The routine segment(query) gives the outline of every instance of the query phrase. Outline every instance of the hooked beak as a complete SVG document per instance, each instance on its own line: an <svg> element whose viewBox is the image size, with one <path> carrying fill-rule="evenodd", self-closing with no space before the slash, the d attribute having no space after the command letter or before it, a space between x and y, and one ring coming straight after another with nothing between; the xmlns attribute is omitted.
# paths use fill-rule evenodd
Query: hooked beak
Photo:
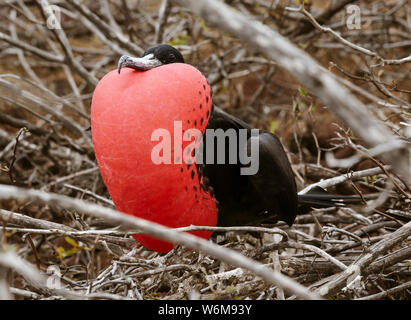
<svg viewBox="0 0 411 320"><path fill-rule="evenodd" d="M141 58L136 58L125 55L122 56L119 61L118 66L118 73L120 74L122 68L124 67L128 67L137 70L144 71L149 70L162 65L161 61L155 58L153 54L149 54Z"/></svg>

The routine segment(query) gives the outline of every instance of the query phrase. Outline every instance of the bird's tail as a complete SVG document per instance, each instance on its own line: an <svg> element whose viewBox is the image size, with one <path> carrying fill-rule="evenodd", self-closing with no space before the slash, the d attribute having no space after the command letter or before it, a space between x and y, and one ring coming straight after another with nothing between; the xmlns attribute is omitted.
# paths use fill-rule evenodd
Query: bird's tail
<svg viewBox="0 0 411 320"><path fill-rule="evenodd" d="M344 207L350 204L363 204L363 199L359 196L353 195L348 196L334 195L329 193L321 188L318 187L311 190L305 194L298 195L298 203L301 205L313 207L317 208L332 207ZM367 200L370 197L366 197Z"/></svg>

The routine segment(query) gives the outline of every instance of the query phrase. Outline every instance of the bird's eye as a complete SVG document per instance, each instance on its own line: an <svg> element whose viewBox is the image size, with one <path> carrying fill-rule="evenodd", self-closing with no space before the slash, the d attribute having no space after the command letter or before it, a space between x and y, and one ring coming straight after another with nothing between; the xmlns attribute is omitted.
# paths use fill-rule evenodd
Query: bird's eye
<svg viewBox="0 0 411 320"><path fill-rule="evenodd" d="M171 61L175 60L176 59L174 54L172 53L171 52L168 56L168 60Z"/></svg>

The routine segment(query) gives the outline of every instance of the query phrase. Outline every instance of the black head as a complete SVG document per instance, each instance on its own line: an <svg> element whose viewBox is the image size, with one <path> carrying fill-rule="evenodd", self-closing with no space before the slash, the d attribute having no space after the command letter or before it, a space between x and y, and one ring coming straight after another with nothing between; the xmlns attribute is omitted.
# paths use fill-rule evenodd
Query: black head
<svg viewBox="0 0 411 320"><path fill-rule="evenodd" d="M161 44L152 47L146 50L143 56L146 56L150 54L153 54L154 58L159 60L163 64L180 63L184 63L184 59L181 53L175 48L169 45L165 44Z"/></svg>
<svg viewBox="0 0 411 320"><path fill-rule="evenodd" d="M175 48L169 45L165 44L161 44L152 47L146 50L142 58L136 58L125 55L120 58L118 65L118 72L120 73L122 67L127 67L142 71L149 70L156 67L167 64L176 63L184 63L184 59L181 53Z"/></svg>

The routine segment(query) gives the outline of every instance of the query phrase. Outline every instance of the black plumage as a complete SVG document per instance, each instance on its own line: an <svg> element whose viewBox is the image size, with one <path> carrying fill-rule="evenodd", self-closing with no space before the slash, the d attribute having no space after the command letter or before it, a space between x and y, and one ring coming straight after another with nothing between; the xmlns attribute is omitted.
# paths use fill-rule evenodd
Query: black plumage
<svg viewBox="0 0 411 320"><path fill-rule="evenodd" d="M247 131L247 138L244 142L237 139L237 150L249 150L251 141L256 138L251 135L252 127L243 121L227 113L213 104L213 110L208 121L205 133L203 137L203 165L196 165L199 175L207 185L201 185L205 190L213 194L218 204L218 226L256 225L268 221L273 222L279 220L285 221L291 227L299 210L299 205L307 205L315 207L342 206L346 203L358 203L362 200L356 196L335 196L317 189L310 193L303 195L298 195L294 176L288 159L279 139L274 134L259 129L257 142L259 150L259 171L253 175L241 175L240 170L245 167L238 158L233 164L228 164L229 152L229 140L227 139L224 144L226 163L218 164L215 157L213 163L207 163L207 129L234 130L237 134L242 129ZM121 57L118 67L119 73L122 67L128 67L140 70L146 70L170 63L184 63L184 58L176 49L168 45L159 45L148 49L142 58L134 58L126 56ZM216 146L213 154L217 154Z"/></svg>
<svg viewBox="0 0 411 320"><path fill-rule="evenodd" d="M255 175L240 175L240 168L245 167L238 158L235 164L228 164L229 139L225 140L226 164L216 164L216 156L212 164L205 163L203 171L215 193L215 197L218 202L218 208L219 212L218 225L223 226L246 225L257 224L275 216L291 225L296 217L298 200L296 186L291 167L283 148L278 138L270 132L259 130L258 140L259 154L259 169ZM252 138L250 132L252 128L248 124L216 107L215 106L208 123L203 141L207 142L207 129L220 129L225 130L234 129L239 137L238 131L244 128L248 133L248 139L246 143L237 140L238 157L241 150L249 150L249 145ZM203 155L206 159L206 151ZM214 155L218 154L215 149Z"/></svg>

